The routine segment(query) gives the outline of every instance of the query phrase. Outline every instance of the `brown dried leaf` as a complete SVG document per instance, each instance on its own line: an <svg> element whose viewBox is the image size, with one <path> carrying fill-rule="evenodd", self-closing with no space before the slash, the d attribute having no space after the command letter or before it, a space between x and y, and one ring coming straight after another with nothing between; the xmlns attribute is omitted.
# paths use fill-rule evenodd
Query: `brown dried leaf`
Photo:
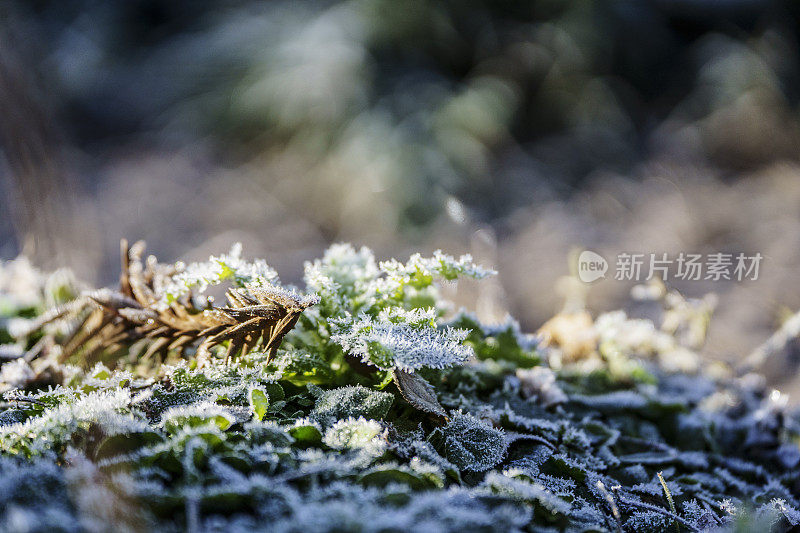
<svg viewBox="0 0 800 533"><path fill-rule="evenodd" d="M143 338L149 339L145 357L156 355L166 356L168 350L178 350L181 356L186 348L199 344L198 354L205 354L212 347L225 342L229 343L226 358L249 351L260 343L270 356L274 355L286 334L294 327L301 313L316 301L276 287L255 287L244 289L231 289L227 295L230 306L200 310L194 308L190 294L174 302L167 309L157 308L158 289L173 270L160 264L151 256L143 266L144 243L140 241L131 246L124 239L121 244L122 264L119 290L103 289L87 295L67 308L55 310L45 315L48 320L35 324L39 328L49 321L62 318L67 314L84 319L66 342L61 354L62 361L78 350L88 359L105 351L116 350Z"/></svg>

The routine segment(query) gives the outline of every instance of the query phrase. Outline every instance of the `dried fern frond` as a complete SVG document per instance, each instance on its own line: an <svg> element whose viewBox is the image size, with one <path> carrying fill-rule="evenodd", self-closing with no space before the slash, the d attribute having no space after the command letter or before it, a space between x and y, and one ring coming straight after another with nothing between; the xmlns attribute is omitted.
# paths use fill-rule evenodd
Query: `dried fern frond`
<svg viewBox="0 0 800 533"><path fill-rule="evenodd" d="M304 297L276 286L269 285L230 289L227 293L228 307L212 307L209 302L203 310L196 307L190 292L164 306L159 288L169 285L170 277L180 272L175 266L160 265L152 255L143 263L144 242L139 241L131 247L124 239L121 244L122 265L119 290L103 289L86 294L68 305L50 312L33 326L38 329L51 322L71 317L76 320L76 326L63 342L59 358L62 362L80 350L85 363L92 364L100 353L113 353L142 340L146 342L145 358L173 351L182 356L188 348L196 347L198 355L207 356L210 348L228 342L226 360L238 353L246 353L256 346L262 346L270 358L274 355L286 334L293 328L303 311L318 300L312 297Z"/></svg>

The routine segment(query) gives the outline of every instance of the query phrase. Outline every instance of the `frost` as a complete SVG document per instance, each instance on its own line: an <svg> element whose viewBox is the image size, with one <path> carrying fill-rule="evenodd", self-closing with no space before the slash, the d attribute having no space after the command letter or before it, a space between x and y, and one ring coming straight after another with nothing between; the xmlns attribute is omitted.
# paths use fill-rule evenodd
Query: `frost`
<svg viewBox="0 0 800 533"><path fill-rule="evenodd" d="M101 363L97 363L82 380L82 389L86 392L96 390L122 388L130 384L133 380L133 375L127 371L111 371Z"/></svg>
<svg viewBox="0 0 800 533"><path fill-rule="evenodd" d="M330 246L322 258L305 264L305 281L309 289L322 293L341 291L350 297L354 296L359 289L363 289L365 284L377 278L379 273L374 256L369 248L363 247L358 251L346 242Z"/></svg>
<svg viewBox="0 0 800 533"><path fill-rule="evenodd" d="M786 519L790 526L796 526L800 525L800 511L793 507L788 505L785 500L779 499L773 499L769 504L774 510L778 512Z"/></svg>
<svg viewBox="0 0 800 533"><path fill-rule="evenodd" d="M49 453L55 446L64 446L75 436L96 427L104 436L123 435L148 431L150 428L144 420L129 410L130 392L126 390L92 392L76 399L65 397L63 402L37 416L22 422L0 427L0 450L13 453L23 452L27 456Z"/></svg>
<svg viewBox="0 0 800 533"><path fill-rule="evenodd" d="M270 401L283 399L282 388L275 382L275 376L260 365L246 366L232 366L218 360L201 368L192 368L184 362L174 366L167 366L164 370L172 391L158 391L158 398L154 398L153 407L160 403L170 403L168 397L182 397L184 402L189 398L197 400L202 398L212 401L224 400L242 406L249 406L248 392L254 387L263 389ZM247 354L251 358L258 358L258 353Z"/></svg>
<svg viewBox="0 0 800 533"><path fill-rule="evenodd" d="M539 505L543 507L552 513L567 514L570 510L570 504L555 495L549 490L539 483L527 481L523 479L519 479L505 473L501 474L494 471L488 474L484 482L486 486L494 492L512 497L514 499Z"/></svg>
<svg viewBox="0 0 800 533"><path fill-rule="evenodd" d="M340 420L333 424L325 433L323 439L324 443L334 449L351 449L368 448L371 455L381 455L386 444L386 435L384 430L378 422L361 417Z"/></svg>
<svg viewBox="0 0 800 533"><path fill-rule="evenodd" d="M348 386L340 388L322 392L316 402L314 407L309 416L324 426L329 426L339 419L362 417L372 419L381 419L385 417L393 401L393 395L384 392L374 391L361 386Z"/></svg>
<svg viewBox="0 0 800 533"><path fill-rule="evenodd" d="M278 279L278 275L264 260L246 261L241 258L242 248L241 243L235 243L228 254L223 254L219 256L211 256L207 262L192 263L186 266L179 263L177 267L178 273L171 276L165 286L159 288L165 299L163 304L167 304L192 290L199 294L205 292L209 286L216 285L225 281L232 281L240 287L246 286L261 287L269 286Z"/></svg>
<svg viewBox="0 0 800 533"><path fill-rule="evenodd" d="M690 368L697 348L679 343L675 319L668 331L619 313L568 319L558 329L559 343L523 333L513 318L488 326L464 311L443 322L451 307L440 299L436 282L463 275L480 277L488 273L465 258L413 256L407 263L392 261L377 264L369 249L335 244L321 259L305 264L305 288L282 288L264 262L243 263L238 251L182 270L178 294L222 281L294 307L307 304L306 293L318 293L321 302L303 314L274 357L255 349L231 363L168 351L161 367L139 356L135 347L121 357L99 352L71 367L55 362L68 327L21 335L13 352L37 355L29 363L5 361L0 372L7 381L22 388L4 393L0 421L0 530L94 530L103 528L214 531L316 531L665 531L789 530L800 525L796 468L799 463L800 415L756 375L737 377ZM44 301L60 301L71 281L20 270L28 278L31 307L0 306L0 334L6 335L12 320L34 321ZM0 304L12 292L0 268ZM43 334L48 348L37 354L33 348ZM567 357L570 341L581 357Z"/></svg>
<svg viewBox="0 0 800 533"><path fill-rule="evenodd" d="M223 430L227 429L236 421L229 411L215 404L209 403L198 403L188 406L178 406L167 409L162 416L162 423L166 430L172 433L176 432L183 428L192 428L211 425Z"/></svg>
<svg viewBox="0 0 800 533"><path fill-rule="evenodd" d="M546 367L539 366L529 369L518 369L515 376L520 380L523 396L537 402L541 403L543 406L548 407L567 401L567 396L559 387L556 382L556 377L552 370Z"/></svg>
<svg viewBox="0 0 800 533"><path fill-rule="evenodd" d="M416 308L408 310L398 307L390 307L380 311L377 318L377 322L390 323L400 323L419 328L426 327L436 327L437 312L435 308L430 307L426 308Z"/></svg>
<svg viewBox="0 0 800 533"><path fill-rule="evenodd" d="M664 494L663 488L658 479L653 479L646 483L642 483L634 485L629 489L632 491L655 496L660 496ZM672 496L680 496L683 492L678 484L673 481L668 481L667 484L669 491Z"/></svg>
<svg viewBox="0 0 800 533"><path fill-rule="evenodd" d="M726 499L719 503L719 508L726 513L730 515L736 515L738 511L736 506L734 504L730 499Z"/></svg>
<svg viewBox="0 0 800 533"><path fill-rule="evenodd" d="M445 458L460 468L478 472L487 470L498 464L506 454L506 446L503 432L486 425L470 415L456 412L446 426L434 430L429 439Z"/></svg>
<svg viewBox="0 0 800 533"><path fill-rule="evenodd" d="M424 258L419 254L413 254L405 264L394 260L380 262L380 269L388 274L389 278L401 280L403 284L420 285L428 284L433 279L438 277L452 282L459 277L468 277L476 279L482 279L497 273L492 270L483 268L473 263L472 258L469 254L463 255L458 259L444 253L440 250L436 250L431 258Z"/></svg>
<svg viewBox="0 0 800 533"><path fill-rule="evenodd" d="M35 377L35 373L24 359L17 359L3 365L0 371L0 382L1 382L13 388L23 388Z"/></svg>
<svg viewBox="0 0 800 533"><path fill-rule="evenodd" d="M293 441L292 437L287 433L285 429L276 423L272 422L251 421L244 425L244 428L256 443L261 444L268 442L274 446L283 447L290 446Z"/></svg>
<svg viewBox="0 0 800 533"><path fill-rule="evenodd" d="M673 521L663 514L652 511L635 511L625 523L625 527L631 531L657 533L669 531Z"/></svg>
<svg viewBox="0 0 800 533"><path fill-rule="evenodd" d="M700 530L709 529L717 524L717 519L713 513L707 508L701 506L696 499L692 499L683 503L683 515L691 525Z"/></svg>
<svg viewBox="0 0 800 533"><path fill-rule="evenodd" d="M341 346L348 353L359 358L364 362L385 370L396 368L408 371L417 370L421 368L444 368L465 363L473 354L471 348L462 344L469 332L447 327L443 329L406 323L395 323L388 320L377 321L363 314L350 324L339 326L338 333L332 336L331 340Z"/></svg>

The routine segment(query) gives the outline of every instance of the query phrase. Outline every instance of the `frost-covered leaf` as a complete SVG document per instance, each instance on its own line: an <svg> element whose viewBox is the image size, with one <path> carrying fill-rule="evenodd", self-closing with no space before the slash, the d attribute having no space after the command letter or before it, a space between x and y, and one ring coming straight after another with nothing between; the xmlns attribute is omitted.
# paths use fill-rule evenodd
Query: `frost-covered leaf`
<svg viewBox="0 0 800 533"><path fill-rule="evenodd" d="M373 290L368 286L376 280L379 274L375 259L371 251L364 246L358 251L349 244L343 243L331 245L322 258L305 264L304 280L308 289L322 296L323 300L322 305L332 311L339 311L344 307L351 307L356 308L364 303L364 299L371 297Z"/></svg>
<svg viewBox="0 0 800 533"><path fill-rule="evenodd" d="M290 446L294 440L284 428L273 422L252 421L245 424L244 428L248 433L254 443L261 444L268 442L278 447L283 447Z"/></svg>
<svg viewBox="0 0 800 533"><path fill-rule="evenodd" d="M440 404L436 396L433 386L417 373L400 370L393 370L393 379L398 389L405 400L418 409L444 417L446 413L444 409Z"/></svg>
<svg viewBox="0 0 800 533"><path fill-rule="evenodd" d="M384 487L394 484L404 484L415 490L442 489L445 484L441 470L432 465L413 459L408 466L389 463L373 466L359 477L359 481L366 486Z"/></svg>
<svg viewBox="0 0 800 533"><path fill-rule="evenodd" d="M713 526L717 525L717 519L713 512L707 508L701 506L696 499L683 502L683 511L682 516L693 526L699 530L709 529Z"/></svg>
<svg viewBox="0 0 800 533"><path fill-rule="evenodd" d="M331 337L332 341L340 345L344 351L366 363L383 370L399 369L413 371L422 368L433 368L440 369L463 364L473 355L471 348L462 344L468 332L447 327L443 329L404 322L396 323L387 319L377 320L362 314L354 322L344 321L337 324L337 333Z"/></svg>
<svg viewBox="0 0 800 533"><path fill-rule="evenodd" d="M568 514L571 508L570 504L554 494L542 484L511 475L506 475L493 471L488 473L484 481L485 486L489 488L495 493L507 495L514 499L541 506L551 513Z"/></svg>
<svg viewBox="0 0 800 533"><path fill-rule="evenodd" d="M229 253L218 256L211 256L207 262L192 263L185 266L181 264L177 265L178 273L170 277L168 284L161 288L160 294L164 294L166 304L193 290L198 293L202 293L209 287L229 280L234 282L241 287L248 285L259 286L268 286L277 280L277 273L262 260L250 262L241 259L242 247L240 243L235 243Z"/></svg>
<svg viewBox="0 0 800 533"><path fill-rule="evenodd" d="M223 431L229 428L235 421L235 417L233 417L229 411L218 405L211 403L205 402L186 406L170 407L162 416L162 423L165 429L171 433L175 433L184 428L195 428L210 425L218 428Z"/></svg>
<svg viewBox="0 0 800 533"><path fill-rule="evenodd" d="M489 426L470 415L456 412L446 426L437 428L431 433L429 439L436 448L446 459L464 470L480 472L487 470L498 464L506 454L506 444L502 431Z"/></svg>
<svg viewBox="0 0 800 533"><path fill-rule="evenodd" d="M106 436L146 432L150 429L144 418L129 410L130 392L125 390L91 392L83 396L65 395L61 397L61 402L22 422L0 427L0 452L34 457L61 448L73 441L88 438L91 432Z"/></svg>
<svg viewBox="0 0 800 533"><path fill-rule="evenodd" d="M633 531L651 533L659 533L674 530L673 520L663 514L652 511L647 510L643 511L634 511L625 523L625 528Z"/></svg>
<svg viewBox="0 0 800 533"><path fill-rule="evenodd" d="M539 344L539 338L533 335L523 333L518 322L509 316L503 322L492 325L483 324L472 314L461 311L455 318L447 323L452 327L469 331L466 341L473 349L477 358L481 360L509 361L521 369L533 367L541 362L541 354L537 351Z"/></svg>
<svg viewBox="0 0 800 533"><path fill-rule="evenodd" d="M462 276L480 279L496 274L493 270L483 268L473 263L471 255L466 254L457 259L444 253L440 250L436 250L431 258L425 258L420 254L413 254L405 264L394 260L380 262L380 269L392 278L399 279L410 285L420 287L429 285L434 278L438 277L450 281Z"/></svg>
<svg viewBox="0 0 800 533"><path fill-rule="evenodd" d="M309 416L325 427L330 425L341 419L362 417L372 419L384 419L393 401L393 397L390 393L372 390L362 386L348 386L322 392L317 399L314 407Z"/></svg>
<svg viewBox="0 0 800 533"><path fill-rule="evenodd" d="M326 430L323 441L326 445L334 449L354 449L369 448L370 453L374 455L380 455L385 447L385 431L377 421L361 418L350 418L338 421Z"/></svg>

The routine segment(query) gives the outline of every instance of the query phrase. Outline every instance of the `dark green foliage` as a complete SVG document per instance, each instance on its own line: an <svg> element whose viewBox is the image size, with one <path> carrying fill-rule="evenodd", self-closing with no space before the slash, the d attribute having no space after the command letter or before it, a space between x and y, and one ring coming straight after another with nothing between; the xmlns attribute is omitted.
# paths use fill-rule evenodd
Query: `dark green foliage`
<svg viewBox="0 0 800 533"><path fill-rule="evenodd" d="M350 417L362 417L381 420L385 417L393 401L393 396L388 393L371 390L361 386L349 386L327 391L319 391L314 407L309 416L326 428L338 420Z"/></svg>
<svg viewBox="0 0 800 533"><path fill-rule="evenodd" d="M445 426L436 428L431 434L429 439L437 450L449 461L464 470L480 472L488 470L502 461L506 450L506 446L503 432L486 425L468 414L454 413L452 418Z"/></svg>
<svg viewBox="0 0 800 533"><path fill-rule="evenodd" d="M625 327L642 327L614 316L613 334L604 330L604 342L614 344L614 357L551 368L548 349L539 346L512 323L488 327L463 314L445 326L438 318L444 308L432 280L457 272L479 274L465 259L437 258L377 264L368 252L340 245L307 268L307 285L322 295L319 305L309 309L274 358L257 349L226 363L222 358L178 360L161 368L130 366L111 369L99 364L88 370L59 365L57 386L41 386L41 373L53 371L49 353L5 363L0 370L7 390L0 420L0 503L4 529L83 531L107 527L178 531L433 531L634 531L787 530L799 524L800 418L756 379L667 372L654 359L640 359L625 343ZM448 327L467 328L456 355L447 351L457 336L439 334ZM372 346L360 353L349 349L369 337L386 357L377 361ZM654 353L675 341L652 328ZM37 338L19 338L23 354L37 342ZM465 352L475 356L461 366L456 361ZM433 309L415 307L422 300L437 304ZM414 373L405 368L410 360L421 366ZM650 380L635 377L645 368Z"/></svg>
<svg viewBox="0 0 800 533"><path fill-rule="evenodd" d="M462 312L452 323L454 327L468 329L470 333L465 342L472 347L477 358L483 360L490 359L500 361L507 361L520 368L530 368L540 363L541 359L536 350L537 344L535 337L521 333L519 325L515 320L509 318L505 323L494 326L487 326L480 323L477 318Z"/></svg>

